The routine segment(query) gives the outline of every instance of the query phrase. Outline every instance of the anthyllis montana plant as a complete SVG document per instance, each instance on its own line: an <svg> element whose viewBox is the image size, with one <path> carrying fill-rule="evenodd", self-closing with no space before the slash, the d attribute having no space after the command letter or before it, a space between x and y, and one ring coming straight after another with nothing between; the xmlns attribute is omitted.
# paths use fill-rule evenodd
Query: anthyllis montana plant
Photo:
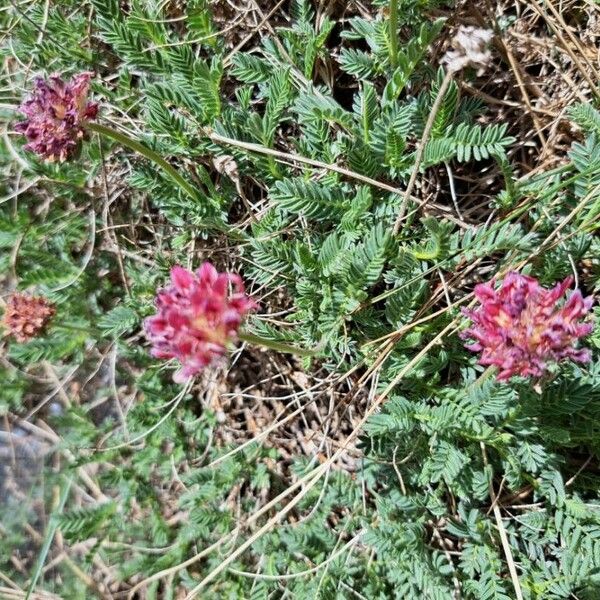
<svg viewBox="0 0 600 600"><path fill-rule="evenodd" d="M1 143L0 247L5 299L1 397L2 434L46 459L45 483L6 493L0 529L2 584L29 593L45 591L63 598L115 597L180 598L557 599L596 599L600 593L600 528L597 463L600 414L599 336L592 313L600 285L598 228L600 180L600 115L592 105L576 105L569 114L582 133L558 168L523 176L512 153L520 141L485 103L463 93L463 82L476 90L500 59L492 38L502 32L493 20L480 29L433 19L441 3L391 0L328 16L305 0L292 0L280 24L232 51L214 18L222 7L200 0L178 2L94 0L86 4L69 1L10 5L0 16L8 35L2 43L5 134ZM276 377L302 369L314 382L279 398L273 422L244 446L228 436L236 416L211 399L223 388L238 393L251 417L267 400L238 391L263 381L256 366L279 360L278 350L291 351ZM312 451L290 457L276 440L288 418L313 405L328 406ZM476 210L465 211L461 201L484 169L490 186ZM233 340L270 345L268 358L253 346L233 352ZM457 193L453 173L468 174ZM444 190L431 199L432 180Z"/></svg>

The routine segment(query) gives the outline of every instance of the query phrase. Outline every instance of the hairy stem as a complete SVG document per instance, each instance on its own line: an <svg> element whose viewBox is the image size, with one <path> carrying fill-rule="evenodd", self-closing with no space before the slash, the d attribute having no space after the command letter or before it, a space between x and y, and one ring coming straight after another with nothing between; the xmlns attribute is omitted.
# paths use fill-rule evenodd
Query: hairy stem
<svg viewBox="0 0 600 600"><path fill-rule="evenodd" d="M187 182L175 168L159 154L136 140L119 131L97 123L88 122L86 127L90 130L112 139L140 154L157 165L167 173L179 187L195 200L199 198L197 190L188 182Z"/></svg>
<svg viewBox="0 0 600 600"><path fill-rule="evenodd" d="M393 69L395 69L398 65L398 40L397 36L398 28L398 0L390 0L389 11L389 23L388 21L389 28L388 32L389 40L389 46L390 62Z"/></svg>
<svg viewBox="0 0 600 600"><path fill-rule="evenodd" d="M143 156L158 166L191 198L196 201L203 199L197 189L192 186L172 165L159 154L126 134L107 126L97 123L88 122L86 126L90 130L107 137L129 148L135 152ZM247 238L239 231L234 229L217 219L208 219L202 224L208 228L216 230L226 234L237 240L244 240Z"/></svg>
<svg viewBox="0 0 600 600"><path fill-rule="evenodd" d="M238 335L239 339L243 341L251 344L263 346L281 352L303 356L314 356L317 352L293 346L283 343L262 338L253 334L243 332L239 332Z"/></svg>

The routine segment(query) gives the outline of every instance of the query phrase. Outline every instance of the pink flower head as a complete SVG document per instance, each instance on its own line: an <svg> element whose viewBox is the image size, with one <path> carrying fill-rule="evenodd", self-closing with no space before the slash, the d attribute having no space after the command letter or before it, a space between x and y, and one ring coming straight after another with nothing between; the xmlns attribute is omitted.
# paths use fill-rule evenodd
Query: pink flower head
<svg viewBox="0 0 600 600"><path fill-rule="evenodd" d="M472 326L461 333L461 337L475 340L467 348L475 352L481 352L479 363L483 365L496 365L499 369L497 380L507 380L515 375L541 377L550 365L568 359L582 363L589 362L591 355L590 350L575 348L578 339L591 333L593 325L582 321L589 312L593 302L593 297L583 298L580 290L575 290L561 307L558 302L574 279L570 276L550 290L543 288L536 279L513 272L509 272L498 289L494 289L494 281L476 286L474 292L482 306L474 310L464 309L464 314L472 320Z"/></svg>
<svg viewBox="0 0 600 600"><path fill-rule="evenodd" d="M57 160L64 161L75 151L85 134L85 120L96 118L98 110L97 103L87 101L91 73L81 73L66 84L57 74L46 80L38 77L35 81L35 88L31 96L21 104L19 111L26 116L26 120L16 124L15 129L26 136L28 142L24 147L51 162Z"/></svg>
<svg viewBox="0 0 600 600"><path fill-rule="evenodd" d="M176 265L171 271L171 285L159 291L155 301L157 314L145 320L146 333L152 345L152 355L157 358L170 359L175 357L183 366L174 376L175 382L182 383L205 367L213 363L225 354L228 343L236 338L239 327L246 313L256 308L257 304L245 294L243 283L239 275L230 273L219 273L211 263L206 262L194 273Z"/></svg>

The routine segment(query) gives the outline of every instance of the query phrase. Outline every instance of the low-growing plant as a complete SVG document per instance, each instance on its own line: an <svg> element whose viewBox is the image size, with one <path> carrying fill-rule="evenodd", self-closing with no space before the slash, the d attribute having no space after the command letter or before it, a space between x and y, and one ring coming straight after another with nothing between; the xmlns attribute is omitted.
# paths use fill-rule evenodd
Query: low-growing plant
<svg viewBox="0 0 600 600"><path fill-rule="evenodd" d="M593 329L593 296L600 288L598 227L600 182L600 113L590 103L574 105L568 119L582 131L558 165L525 172L515 155L519 131L483 100L463 94L463 82L477 89L498 50L487 45L500 26L461 29L438 15L440 1L389 0L335 19L307 0L289 1L289 20L278 24L253 48L246 37L232 50L216 20L222 3L96 0L83 4L69 0L24 6L15 3L2 10L6 132L0 145L3 202L0 208L0 269L7 302L1 371L0 406L4 436L19 448L40 434L43 444L30 449L47 463L44 478L32 469L30 485L7 490L0 530L0 567L8 588L69 598L276 598L521 599L597 598L600 591L600 527L597 467L600 409L599 333ZM476 205L460 206L475 178L489 180ZM31 75L41 76L38 91L21 115L17 109L32 92ZM295 435L302 452L289 454L285 441ZM242 418L246 436L235 438ZM266 411L272 421L255 426Z"/></svg>

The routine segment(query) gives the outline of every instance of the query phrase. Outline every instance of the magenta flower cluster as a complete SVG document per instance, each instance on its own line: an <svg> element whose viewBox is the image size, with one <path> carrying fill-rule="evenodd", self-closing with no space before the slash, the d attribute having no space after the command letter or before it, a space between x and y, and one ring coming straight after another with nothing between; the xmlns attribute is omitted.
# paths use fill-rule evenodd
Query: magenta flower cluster
<svg viewBox="0 0 600 600"><path fill-rule="evenodd" d="M571 276L550 290L543 288L536 279L513 272L506 275L499 288L495 290L495 281L477 285L474 292L481 305L476 310L464 310L465 315L472 321L472 325L461 333L462 338L474 340L466 346L470 350L481 353L479 363L483 365L495 365L498 369L497 380L507 380L515 375L541 377L551 365L567 359L582 363L589 362L591 355L590 350L577 348L578 340L592 332L592 324L583 321L590 311L593 301L592 297L583 298L580 290L575 290L563 304L559 302L573 281Z"/></svg>
<svg viewBox="0 0 600 600"><path fill-rule="evenodd" d="M257 307L256 303L245 294L243 283L239 275L231 273L219 273L212 264L206 262L194 273L176 265L171 271L171 285L159 291L155 302L157 314L145 320L145 328L152 347L152 356L163 359L176 359L182 366L174 375L175 382L182 383L224 355L230 342L236 339L241 322L246 314Z"/></svg>
<svg viewBox="0 0 600 600"><path fill-rule="evenodd" d="M64 161L74 153L85 134L84 126L86 121L97 117L98 107L97 103L87 101L91 75L90 73L81 73L68 82L64 82L59 76L53 76L46 80L40 78L36 79L34 92L20 107L20 112L26 116L26 120L17 123L15 129L26 136L28 142L24 147L49 161Z"/></svg>

